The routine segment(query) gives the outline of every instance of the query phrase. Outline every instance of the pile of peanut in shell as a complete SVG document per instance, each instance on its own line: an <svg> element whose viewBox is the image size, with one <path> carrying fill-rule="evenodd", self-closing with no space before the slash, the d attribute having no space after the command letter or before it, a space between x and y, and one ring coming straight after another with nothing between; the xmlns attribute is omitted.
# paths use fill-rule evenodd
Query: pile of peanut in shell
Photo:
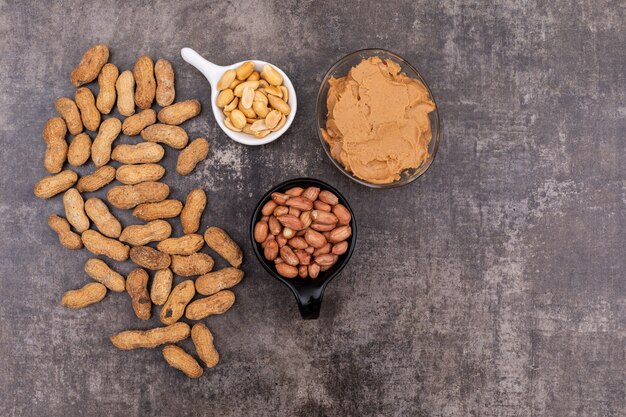
<svg viewBox="0 0 626 417"><path fill-rule="evenodd" d="M277 70L269 64L265 64L260 72L254 70L254 62L246 61L236 69L227 70L218 81L217 86L219 93L216 99L216 105L223 110L225 116L224 123L231 131L246 133L260 139L271 133L280 130L285 124L291 109L288 103L289 99L289 91L283 84L283 78Z"/></svg>
<svg viewBox="0 0 626 417"><path fill-rule="evenodd" d="M340 203L338 197L330 191L311 186L305 189L301 187L293 187L283 193L275 192L271 194L271 198L261 209L262 218L254 225L254 240L262 246L265 259L274 262L277 273L285 278L317 278L320 272L326 271L336 264L340 256L347 252L349 245L348 240L352 234L350 211Z"/></svg>
<svg viewBox="0 0 626 417"><path fill-rule="evenodd" d="M70 80L77 89L73 98L61 97L54 103L60 117L53 117L46 122L42 135L47 146L43 164L50 174L35 185L34 192L37 197L47 200L63 192L64 217L53 213L48 219L49 227L57 233L62 246L75 250L84 247L96 257L88 260L84 269L91 281L62 295L61 305L77 310L99 302L110 292L127 293L137 319L150 320L154 305L160 306L159 319L162 325L148 330L126 330L111 337L112 344L119 349L154 348L164 344L163 355L167 363L193 379L203 375L202 363L210 369L220 361L211 332L204 323L189 324L180 320L196 321L228 311L235 302L235 295L230 289L242 280L244 273L240 268L243 257L241 249L222 228L209 227L202 235L199 231L208 196L201 188L189 191L185 203L169 198L170 187L161 181L166 169L159 163L166 153L163 145L180 151L175 170L181 175L187 175L208 156L209 144L203 137L189 142L187 131L178 125L200 113L200 104L196 99L175 103L174 72L171 62L161 59L155 63L146 54L138 58L133 69L120 72L114 64L108 63L109 47L99 44L86 51L77 67L71 73ZM118 210L133 210L132 215L143 223L123 226L108 205ZM121 263L129 259L138 266L125 277L110 266L107 259ZM201 251L205 244L229 263L228 267L213 272L214 258ZM66 163L78 168L90 160L94 163L90 173L81 177L72 169L65 168ZM176 344L191 336L199 360ZM127 136L141 135L137 143L113 146L121 133ZM107 188L106 202L89 194L108 186L113 180L121 183ZM171 222L181 221L183 236L172 236ZM99 86L97 98L87 85L97 79ZM154 100L162 109L157 113L152 107ZM110 115L116 106L121 117ZM68 146L66 138L68 131L73 138ZM184 278L176 284L174 275ZM93 141L89 131L97 133Z"/></svg>

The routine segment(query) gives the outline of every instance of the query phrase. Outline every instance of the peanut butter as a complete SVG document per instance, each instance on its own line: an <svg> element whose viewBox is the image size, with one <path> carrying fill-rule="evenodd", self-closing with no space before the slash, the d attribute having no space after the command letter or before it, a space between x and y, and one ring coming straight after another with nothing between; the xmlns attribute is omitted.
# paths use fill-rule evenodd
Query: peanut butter
<svg viewBox="0 0 626 417"><path fill-rule="evenodd" d="M402 73L399 65L388 59L383 61L378 56L363 60L349 71L346 77L331 78L327 101L327 114L326 129L321 129L323 138L330 146L331 156L357 177L371 183L384 184L399 180L402 172L407 169L419 167L429 157L428 146L432 136L428 114L436 108L425 87L421 82Z"/></svg>

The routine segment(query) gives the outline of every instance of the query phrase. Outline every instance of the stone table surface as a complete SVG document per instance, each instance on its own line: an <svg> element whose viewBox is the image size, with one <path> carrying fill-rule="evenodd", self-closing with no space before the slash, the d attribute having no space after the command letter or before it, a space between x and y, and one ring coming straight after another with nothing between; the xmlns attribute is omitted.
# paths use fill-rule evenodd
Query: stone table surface
<svg viewBox="0 0 626 417"><path fill-rule="evenodd" d="M0 0L0 141L0 414L4 416L183 416L623 416L626 412L626 176L624 168L626 117L626 10L622 1L456 1L336 2L302 1L268 2L81 1L47 2ZM140 53L173 61L178 99L198 98L203 104L203 114L184 125L193 137L204 135L211 143L210 157L185 179L174 172L176 153L168 148L165 163L173 197L181 199L194 187L204 187L210 200L201 226L219 225L228 229L245 250L245 280L234 289L238 301L229 313L206 319L221 355L220 365L193 381L166 365L159 350L118 351L107 338L123 329L156 326L158 318L143 324L134 316L127 295L110 294L99 304L76 312L59 306L62 293L90 281L82 269L90 253L63 249L45 221L50 213L63 213L61 196L45 201L33 198L33 184L43 175L41 130L46 119L54 115L54 99L75 93L68 76L86 48L101 41L109 44L112 63L129 70ZM383 47L397 52L420 69L435 94L443 120L444 135L436 161L427 174L409 186L386 191L368 189L343 176L324 155L315 130L315 97L324 72L343 55L364 47ZM249 217L258 198L273 184L300 175L326 180L343 192L355 210L360 230L356 253L342 274L328 287L319 321L301 321L291 292L264 272L252 253L247 232ZM263 147L244 147L228 139L219 129L209 109L209 87L201 74L181 60L179 50L190 46L221 65L255 57L277 64L290 75L298 92L299 108L293 127L280 140ZM130 262L114 265L126 274L131 268ZM90 165L77 169L81 175L93 169ZM125 225L132 217L117 212Z"/></svg>

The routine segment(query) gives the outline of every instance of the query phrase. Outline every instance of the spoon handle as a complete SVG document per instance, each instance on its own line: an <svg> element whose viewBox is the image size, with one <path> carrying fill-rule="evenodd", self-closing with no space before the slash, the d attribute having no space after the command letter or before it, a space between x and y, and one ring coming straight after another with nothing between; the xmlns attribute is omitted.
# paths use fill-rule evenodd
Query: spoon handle
<svg viewBox="0 0 626 417"><path fill-rule="evenodd" d="M204 75L211 85L214 89L218 81L224 71L223 67L215 64L207 60L191 48L186 47L181 49L181 55L184 60L196 68Z"/></svg>
<svg viewBox="0 0 626 417"><path fill-rule="evenodd" d="M301 287L294 290L295 295L302 318L306 320L317 319L320 314L322 299L325 289L325 285L321 286L313 286Z"/></svg>

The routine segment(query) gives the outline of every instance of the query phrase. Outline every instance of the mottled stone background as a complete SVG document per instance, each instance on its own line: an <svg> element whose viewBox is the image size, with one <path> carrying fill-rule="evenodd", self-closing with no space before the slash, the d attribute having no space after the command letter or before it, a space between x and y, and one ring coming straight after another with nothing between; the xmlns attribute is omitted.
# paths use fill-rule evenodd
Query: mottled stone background
<svg viewBox="0 0 626 417"><path fill-rule="evenodd" d="M68 1L64 2L1 1L0 6L0 176L0 414L4 416L125 416L129 415L286 416L620 416L626 415L626 229L626 177L624 165L626 121L626 11L623 1L506 1L288 2ZM202 224L225 226L246 251L245 281L235 289L238 301L229 313L205 320L215 335L222 362L199 380L188 380L163 362L160 350L117 351L107 337L126 328L145 328L158 322L138 323L125 295L111 294L100 304L75 312L59 307L62 292L89 282L82 269L89 253L64 250L46 224L47 214L62 212L61 199L35 200L31 188L43 174L41 129L46 119L54 115L53 100L74 93L68 75L86 48L99 41L111 45L113 63L126 70L143 53L172 60L176 70L178 99L199 98L205 107L201 116L185 125L192 136L205 135L211 143L210 158L184 180L174 172L175 152L167 150L167 181L178 199L197 186L206 188L210 202ZM424 73L439 103L445 131L437 160L427 175L405 188L377 192L357 185L337 171L323 153L314 128L315 97L322 75L339 57L363 47L386 47L404 56ZM247 234L248 218L258 197L274 184L299 175L325 179L344 192L356 211L360 229L358 247L348 267L328 288L319 321L301 321L291 293L262 270L251 252ZM300 109L289 132L274 144L252 148L233 143L219 130L208 108L209 88L202 76L179 57L179 49L190 45L210 60L226 64L254 57L275 63L289 74L297 89ZM131 265L115 265L126 273Z"/></svg>

